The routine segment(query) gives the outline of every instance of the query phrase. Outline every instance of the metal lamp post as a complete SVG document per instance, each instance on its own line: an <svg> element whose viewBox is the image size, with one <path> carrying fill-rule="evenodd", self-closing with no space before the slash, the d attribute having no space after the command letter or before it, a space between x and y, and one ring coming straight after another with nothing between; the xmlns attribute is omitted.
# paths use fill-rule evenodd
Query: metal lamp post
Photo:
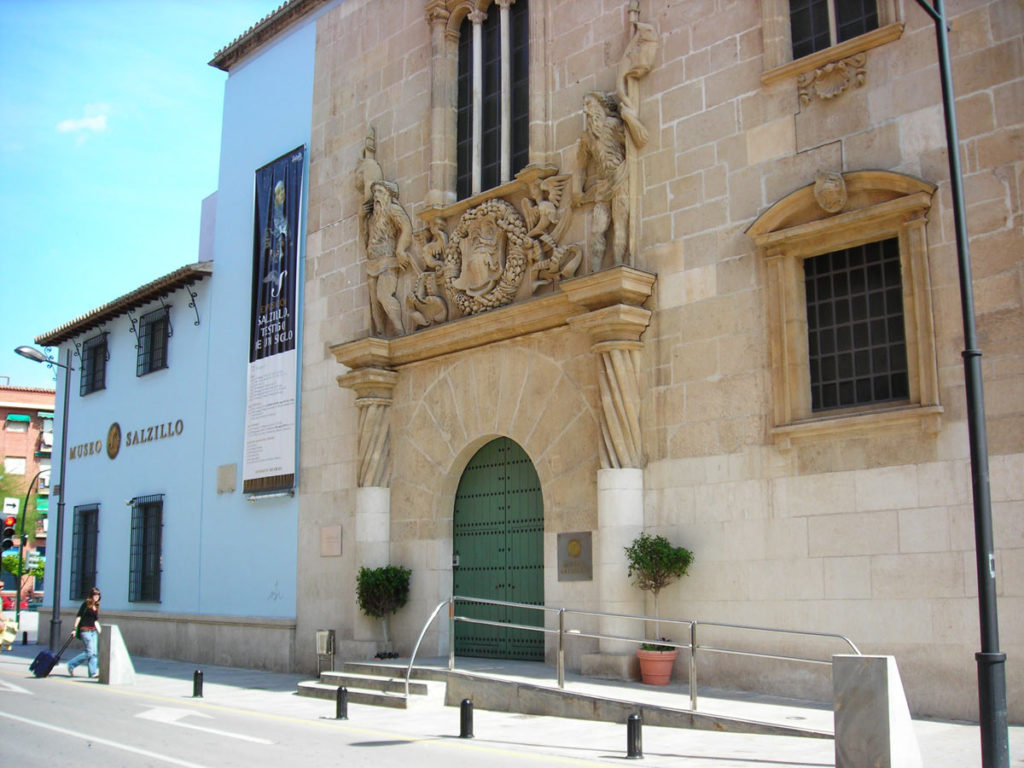
<svg viewBox="0 0 1024 768"><path fill-rule="evenodd" d="M972 479L981 643L981 651L977 654L982 764L983 768L1009 768L1005 667L1006 656L999 648L995 577L996 573L989 482L989 467L981 367L981 352L977 347L968 234L960 162L960 152L948 36L948 26L943 0L917 0L918 5L930 15L935 24L946 133L959 272L965 347L963 352Z"/></svg>
<svg viewBox="0 0 1024 768"><path fill-rule="evenodd" d="M60 490L55 530L56 543L53 561L53 605L50 626L50 648L55 651L60 644L61 632L61 593L64 507L66 498L65 473L68 453L67 446L67 434L70 380L70 374L73 369L71 363L71 349L66 350L66 364L50 359L37 348L29 346L19 346L14 350L17 354L33 361L50 365L55 365L64 369L63 405L61 435L61 450L59 480Z"/></svg>

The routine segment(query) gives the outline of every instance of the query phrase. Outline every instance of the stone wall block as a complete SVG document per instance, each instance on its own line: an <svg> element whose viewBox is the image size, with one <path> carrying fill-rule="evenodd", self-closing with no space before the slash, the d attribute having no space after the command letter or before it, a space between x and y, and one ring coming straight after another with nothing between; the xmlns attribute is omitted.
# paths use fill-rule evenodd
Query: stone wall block
<svg viewBox="0 0 1024 768"><path fill-rule="evenodd" d="M854 514L821 516L808 518L808 552L813 557L829 557L859 555L878 555L897 552L899 545L898 516L897 512L874 512Z"/></svg>

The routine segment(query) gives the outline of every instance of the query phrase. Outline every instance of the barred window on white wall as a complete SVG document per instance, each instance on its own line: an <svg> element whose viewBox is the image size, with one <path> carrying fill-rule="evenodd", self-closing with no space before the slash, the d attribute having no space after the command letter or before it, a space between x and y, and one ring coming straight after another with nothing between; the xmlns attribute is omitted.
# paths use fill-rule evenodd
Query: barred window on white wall
<svg viewBox="0 0 1024 768"><path fill-rule="evenodd" d="M82 363L80 377L80 397L92 392L105 389L105 369L109 357L106 333L102 333L97 336L90 338L83 343L81 354Z"/></svg>
<svg viewBox="0 0 1024 768"><path fill-rule="evenodd" d="M84 599L92 588L97 586L97 552L99 505L88 505L76 506L74 510L73 533L71 557L70 596L73 599Z"/></svg>
<svg viewBox="0 0 1024 768"><path fill-rule="evenodd" d="M160 602L162 559L162 524L163 494L133 498L132 504L130 565L129 584L129 601L134 602Z"/></svg>
<svg viewBox="0 0 1024 768"><path fill-rule="evenodd" d="M137 363L137 377L168 367L168 344L171 331L168 306L142 316L139 329Z"/></svg>

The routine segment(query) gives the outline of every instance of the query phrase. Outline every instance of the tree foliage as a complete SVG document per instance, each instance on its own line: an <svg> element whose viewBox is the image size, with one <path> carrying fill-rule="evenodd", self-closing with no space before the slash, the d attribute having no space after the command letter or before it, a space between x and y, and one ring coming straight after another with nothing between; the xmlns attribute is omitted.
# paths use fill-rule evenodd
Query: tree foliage
<svg viewBox="0 0 1024 768"><path fill-rule="evenodd" d="M377 618L383 618L394 613L407 602L410 586L411 570L400 566L390 565L372 569L361 567L357 576L357 602L365 615Z"/></svg>
<svg viewBox="0 0 1024 768"><path fill-rule="evenodd" d="M681 546L674 546L663 536L653 536L643 532L625 549L628 565L628 576L633 579L634 585L643 590L652 592L656 599L661 589L686 574L695 557L691 551Z"/></svg>
<svg viewBox="0 0 1024 768"><path fill-rule="evenodd" d="M27 557L22 564L24 576L32 576L39 580L45 576L45 564L43 560L39 561L35 568L28 568ZM19 576L18 569L18 559L17 555L6 555L2 557L2 570L8 572L16 577Z"/></svg>

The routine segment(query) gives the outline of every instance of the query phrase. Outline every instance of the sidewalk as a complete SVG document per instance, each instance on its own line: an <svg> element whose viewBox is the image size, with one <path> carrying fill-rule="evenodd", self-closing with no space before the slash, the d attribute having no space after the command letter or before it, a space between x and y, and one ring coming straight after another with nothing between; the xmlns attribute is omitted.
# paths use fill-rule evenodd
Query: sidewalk
<svg viewBox="0 0 1024 768"><path fill-rule="evenodd" d="M407 711L349 704L349 721L334 721L335 702L295 696L297 684L311 676L195 664L184 662L135 657L136 684L109 688L124 694L172 701L176 704L226 708L272 717L324 724L328 721L408 739L458 737L460 725L459 708L443 706L444 683L430 683L427 697L415 697ZM788 766L817 767L835 765L832 740L734 734L644 726L643 749L648 766L665 763L736 768L758 768ZM626 756L626 725L478 710L474 714L474 745L499 744L505 748L593 761ZM699 710L750 719L758 718L831 730L831 712L821 704L701 689ZM922 719L913 721L925 766L929 768L970 768L981 765L978 725ZM688 697L635 684L580 680L569 676L566 688L599 688L602 695L635 701L651 697L674 696L688 704ZM0 654L0 680L17 684L18 676L29 677L28 665L43 646L19 644ZM1010 727L1010 766L1024 768L1024 727ZM193 673L199 668L203 673L203 699L193 699ZM455 666L465 671L486 671L486 660L479 660L479 670L472 670L474 660L460 659ZM67 679L63 664L55 668L53 676ZM97 684L84 678L74 678L76 684Z"/></svg>

